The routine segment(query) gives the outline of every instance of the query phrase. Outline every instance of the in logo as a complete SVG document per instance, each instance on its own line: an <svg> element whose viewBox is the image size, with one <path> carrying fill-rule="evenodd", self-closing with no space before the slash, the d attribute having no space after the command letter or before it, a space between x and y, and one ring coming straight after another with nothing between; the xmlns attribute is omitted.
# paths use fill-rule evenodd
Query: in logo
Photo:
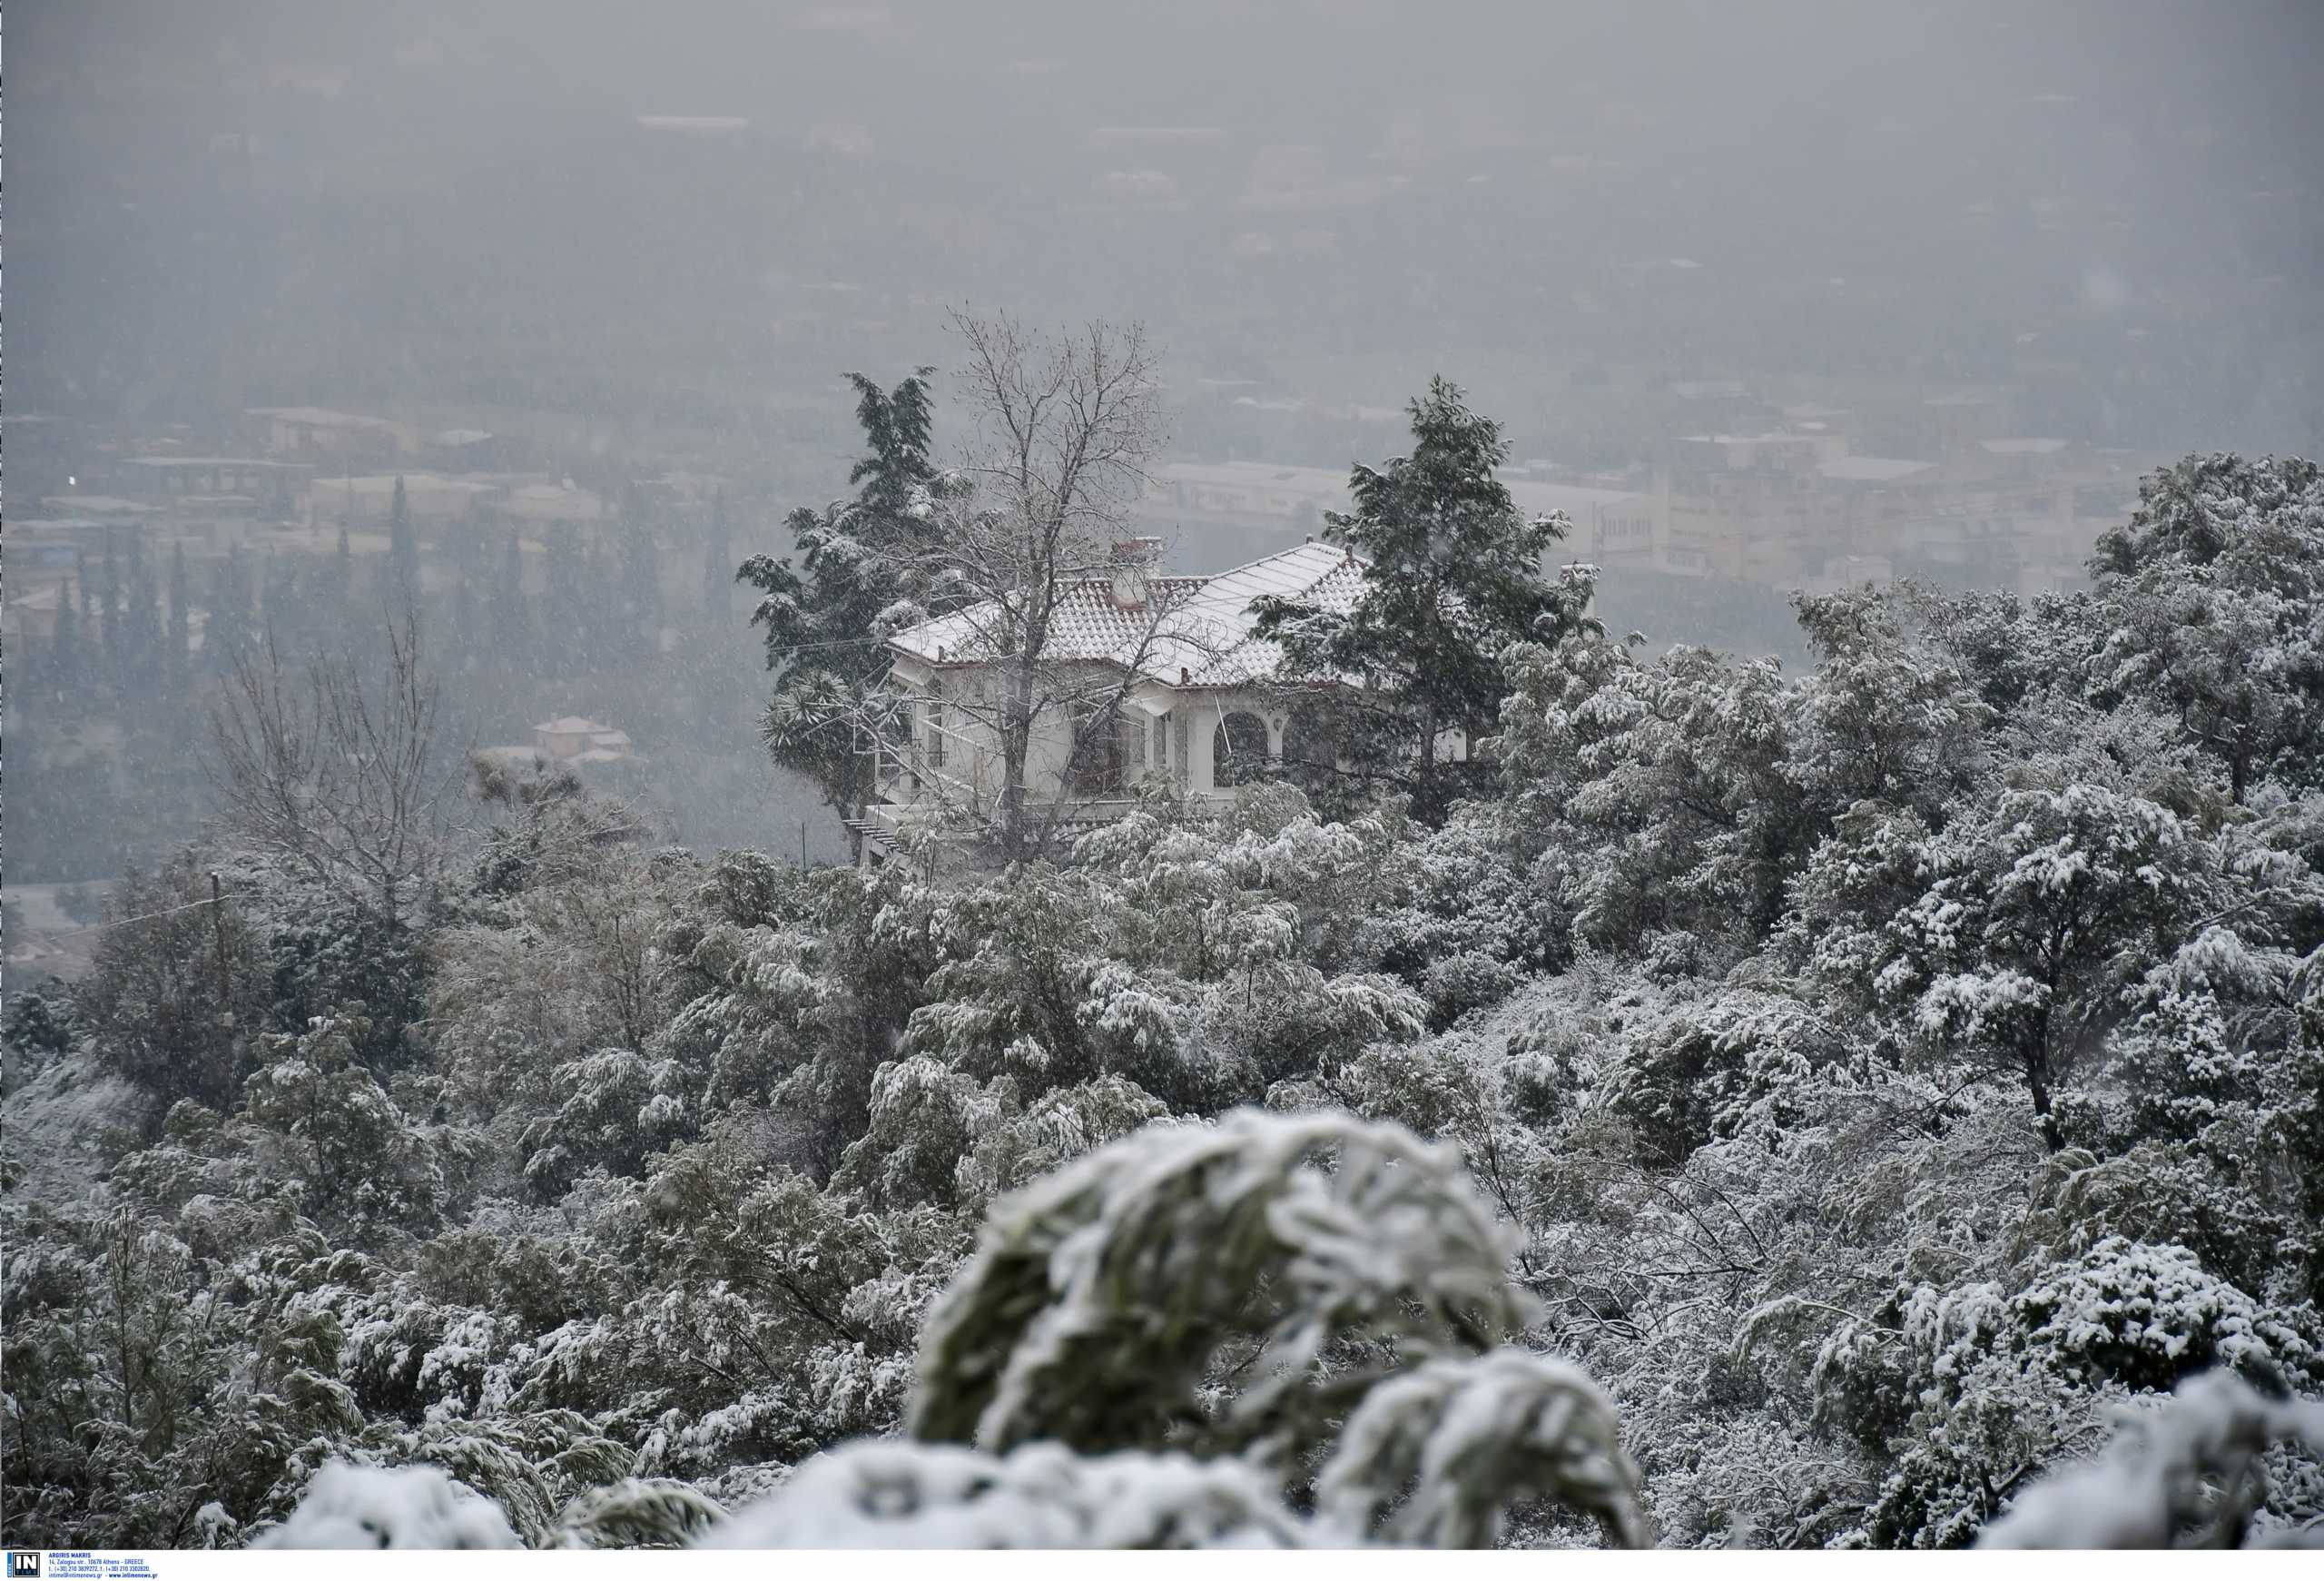
<svg viewBox="0 0 2324 1581"><path fill-rule="evenodd" d="M5 1575L8 1581L37 1581L42 1573L41 1565L42 1556L39 1552L9 1550L6 1555Z"/></svg>

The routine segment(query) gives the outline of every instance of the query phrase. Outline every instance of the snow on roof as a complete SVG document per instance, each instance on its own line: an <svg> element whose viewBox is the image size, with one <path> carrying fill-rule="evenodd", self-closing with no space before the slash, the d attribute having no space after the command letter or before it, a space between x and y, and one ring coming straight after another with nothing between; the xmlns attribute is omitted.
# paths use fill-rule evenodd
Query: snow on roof
<svg viewBox="0 0 2324 1581"><path fill-rule="evenodd" d="M2050 455L2066 448L2068 441L2063 439L2052 438L2004 438L1980 441L1980 449L1995 455Z"/></svg>
<svg viewBox="0 0 2324 1581"><path fill-rule="evenodd" d="M1934 463L1897 459L1866 456L1847 456L1819 463L1817 469L1824 477L1838 481L1894 481L1934 469Z"/></svg>
<svg viewBox="0 0 2324 1581"><path fill-rule="evenodd" d="M464 447L491 440L495 436L487 430L467 428L455 428L439 432L431 436L429 442L435 446L454 448Z"/></svg>
<svg viewBox="0 0 2324 1581"><path fill-rule="evenodd" d="M1053 620L1046 656L1049 660L1137 665L1144 676L1167 685L1222 686L1242 684L1274 672L1279 652L1276 644L1254 637L1250 602L1265 594L1300 599L1339 611L1352 608L1361 588L1364 564L1336 547L1310 541L1210 578L1157 578L1151 585L1157 608L1125 609L1116 601L1111 578L1078 578L1068 585ZM982 630L993 607L990 603L906 628L889 638L891 647L928 663L981 663L990 654Z"/></svg>
<svg viewBox="0 0 2324 1581"><path fill-rule="evenodd" d="M590 735L606 732L609 727L582 716L567 716L535 726L536 731L555 735Z"/></svg>

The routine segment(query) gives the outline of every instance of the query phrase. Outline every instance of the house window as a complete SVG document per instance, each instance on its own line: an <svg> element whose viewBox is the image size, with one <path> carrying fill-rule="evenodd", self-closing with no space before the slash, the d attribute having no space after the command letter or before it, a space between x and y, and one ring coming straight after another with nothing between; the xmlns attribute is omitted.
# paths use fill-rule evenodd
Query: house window
<svg viewBox="0 0 2324 1581"><path fill-rule="evenodd" d="M1150 763L1156 772L1167 772L1170 766L1170 736L1173 716L1167 713L1152 720Z"/></svg>
<svg viewBox="0 0 2324 1581"><path fill-rule="evenodd" d="M878 717L874 744L877 756L877 775L882 782L904 776L909 769L914 730L914 708L911 697L889 693L890 705Z"/></svg>
<svg viewBox="0 0 2324 1581"><path fill-rule="evenodd" d="M1257 780L1265 775L1270 755L1270 740L1266 725L1258 716L1238 710L1224 716L1214 730L1212 782L1214 788L1227 788Z"/></svg>
<svg viewBox="0 0 2324 1581"><path fill-rule="evenodd" d="M1111 707L1078 707L1074 717L1074 739L1067 776L1068 790L1084 795L1118 794L1124 785L1124 734L1119 718Z"/></svg>
<svg viewBox="0 0 2324 1581"><path fill-rule="evenodd" d="M927 761L931 766L940 767L945 763L946 750L945 707L943 684L940 679L931 681L928 704L927 730Z"/></svg>

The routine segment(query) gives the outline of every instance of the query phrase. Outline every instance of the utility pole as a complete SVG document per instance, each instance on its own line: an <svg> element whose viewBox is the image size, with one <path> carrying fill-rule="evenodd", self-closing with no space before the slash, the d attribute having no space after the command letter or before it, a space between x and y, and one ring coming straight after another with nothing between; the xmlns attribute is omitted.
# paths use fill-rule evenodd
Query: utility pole
<svg viewBox="0 0 2324 1581"><path fill-rule="evenodd" d="M222 888L219 874L213 870L209 874L213 914L213 928L221 1011L221 1025L229 1029L233 1025L228 963L223 923Z"/></svg>

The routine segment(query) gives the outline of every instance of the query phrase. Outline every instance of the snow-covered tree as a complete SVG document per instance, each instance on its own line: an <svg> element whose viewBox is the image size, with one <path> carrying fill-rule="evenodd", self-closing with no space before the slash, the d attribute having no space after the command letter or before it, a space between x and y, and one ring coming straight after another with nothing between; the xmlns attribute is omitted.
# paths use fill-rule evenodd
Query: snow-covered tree
<svg viewBox="0 0 2324 1581"><path fill-rule="evenodd" d="M1281 643L1283 679L1314 687L1339 723L1355 773L1373 786L1409 795L1416 818L1441 825L1454 800L1477 789L1487 760L1474 750L1508 687L1501 654L1512 642L1552 642L1584 621L1591 576L1581 567L1552 578L1542 560L1571 526L1560 515L1526 519L1495 471L1509 453L1499 424L1465 406L1462 390L1439 377L1410 404L1413 450L1376 468L1358 464L1350 476L1353 511L1326 513L1326 540L1343 545L1364 562L1364 590L1344 614L1269 596L1256 601L1257 632ZM1446 736L1457 730L1470 746L1466 752L1448 751Z"/></svg>

